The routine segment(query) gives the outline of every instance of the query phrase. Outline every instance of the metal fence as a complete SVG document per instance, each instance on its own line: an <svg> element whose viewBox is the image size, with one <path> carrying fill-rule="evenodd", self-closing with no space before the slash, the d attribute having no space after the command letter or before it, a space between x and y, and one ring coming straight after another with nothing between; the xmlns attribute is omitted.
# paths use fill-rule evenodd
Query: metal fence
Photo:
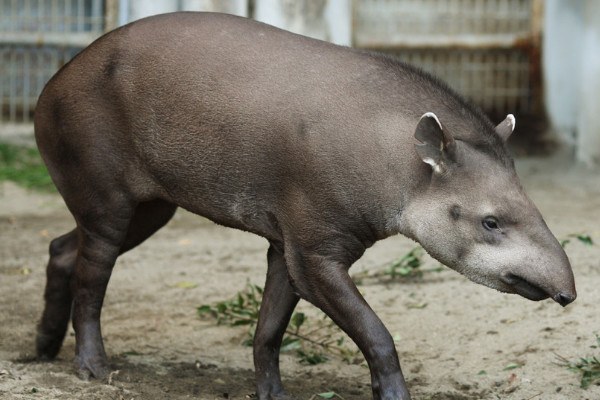
<svg viewBox="0 0 600 400"><path fill-rule="evenodd" d="M541 109L541 83L540 60L541 0L347 0L353 3L353 46L389 52L440 77L489 112L501 114L508 112L535 113ZM173 11L177 9L209 9L230 11L241 7L246 10L248 3L242 0L165 0L149 2L138 0L0 0L0 122L31 122L37 98L47 80L63 65L98 36L115 27L118 19L123 23L160 7Z"/></svg>
<svg viewBox="0 0 600 400"><path fill-rule="evenodd" d="M540 36L542 11L541 0L355 0L354 29L354 46L389 52L436 75L489 112L498 114L510 112L535 113L541 108Z"/></svg>
<svg viewBox="0 0 600 400"><path fill-rule="evenodd" d="M105 1L101 0L0 0L0 92L1 120L12 122L27 122L31 120L38 96L47 80L63 65L79 51L105 31Z"/></svg>

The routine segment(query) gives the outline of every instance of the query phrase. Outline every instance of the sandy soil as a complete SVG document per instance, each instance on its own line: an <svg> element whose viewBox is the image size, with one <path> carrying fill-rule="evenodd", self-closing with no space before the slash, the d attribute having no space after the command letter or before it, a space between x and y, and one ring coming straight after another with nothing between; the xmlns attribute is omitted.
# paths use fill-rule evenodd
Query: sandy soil
<svg viewBox="0 0 600 400"><path fill-rule="evenodd" d="M106 348L115 373L110 384L80 381L73 370L74 338L71 328L58 359L49 363L34 360L34 330L41 311L49 239L72 229L72 220L58 196L29 193L7 182L0 187L0 399L245 399L254 392L251 349L240 344L246 338L245 327L215 326L214 321L196 316L197 306L230 298L248 283L264 284L266 240L248 234L223 228L181 210L168 225L147 242L119 259L106 296L102 319ZM525 187L540 208L553 232L561 239L572 233L590 234L598 244L587 247L575 240L566 247L577 279L579 299L564 310L552 301L530 302L517 296L502 294L474 284L449 269L406 283L391 283L380 280L366 281L360 288L397 340L397 350L414 399L538 399L600 399L600 386L582 390L577 376L556 363L556 353L569 358L594 353L595 332L600 332L596 311L600 300L600 172L569 167L557 160L527 159L517 161ZM308 399L317 393L334 391L347 400L371 398L368 369L360 365L348 365L338 360L315 366L300 364L292 355L282 355L282 371L287 390L301 399ZM414 244L400 236L378 243L353 267L353 271L373 270L409 251ZM182 282L198 283L197 287L187 289L177 286ZM505 371L506 365L517 363L521 367ZM310 313L313 307L305 303L299 306ZM423 309L412 306L427 303Z"/></svg>

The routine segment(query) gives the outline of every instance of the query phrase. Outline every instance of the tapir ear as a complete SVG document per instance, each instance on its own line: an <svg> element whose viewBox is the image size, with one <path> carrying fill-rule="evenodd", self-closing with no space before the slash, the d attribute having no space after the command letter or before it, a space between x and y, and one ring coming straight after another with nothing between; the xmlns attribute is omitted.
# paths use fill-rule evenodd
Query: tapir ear
<svg viewBox="0 0 600 400"><path fill-rule="evenodd" d="M415 136L421 143L415 145L416 152L424 162L432 166L435 172L443 172L447 163L454 160L456 143L454 139L448 132L444 131L442 125L436 115L429 111L422 116L415 130Z"/></svg>
<svg viewBox="0 0 600 400"><path fill-rule="evenodd" d="M512 114L508 114L504 121L497 125L495 129L496 132L502 139L505 143L514 130L516 121L514 116Z"/></svg>

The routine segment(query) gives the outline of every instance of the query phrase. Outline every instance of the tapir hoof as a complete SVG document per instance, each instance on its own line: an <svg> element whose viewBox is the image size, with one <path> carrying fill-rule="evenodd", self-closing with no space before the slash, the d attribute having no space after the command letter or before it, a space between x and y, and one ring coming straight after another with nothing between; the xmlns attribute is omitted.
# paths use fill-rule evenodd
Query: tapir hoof
<svg viewBox="0 0 600 400"><path fill-rule="evenodd" d="M58 336L41 332L38 327L38 333L36 339L36 351L39 358L44 359L54 359L60 351L62 345L63 339L62 335Z"/></svg>
<svg viewBox="0 0 600 400"><path fill-rule="evenodd" d="M258 392L258 399L261 400L297 400L296 398L287 394L282 390L279 390L279 391L272 392L274 391L269 391L268 393L264 393Z"/></svg>
<svg viewBox="0 0 600 400"><path fill-rule="evenodd" d="M75 366L77 371L77 375L80 379L84 381L89 381L91 377L103 382L107 382L111 371L107 361L105 360L86 360L81 357L76 356L75 361Z"/></svg>
<svg viewBox="0 0 600 400"><path fill-rule="evenodd" d="M265 397L259 397L259 400L297 400L296 398L291 396L284 393L280 393L275 395L271 394Z"/></svg>

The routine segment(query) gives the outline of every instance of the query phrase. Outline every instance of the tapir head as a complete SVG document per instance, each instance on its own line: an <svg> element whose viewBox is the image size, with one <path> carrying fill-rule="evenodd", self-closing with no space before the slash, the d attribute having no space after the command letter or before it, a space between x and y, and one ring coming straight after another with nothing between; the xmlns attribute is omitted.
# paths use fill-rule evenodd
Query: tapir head
<svg viewBox="0 0 600 400"><path fill-rule="evenodd" d="M433 113L426 113L420 120L416 128L415 137L420 142L414 145L419 158L430 167L429 176L417 199L409 204L405 214L410 216L409 227L410 233L433 257L472 280L503 292L515 293L532 300L541 300L550 297L564 307L577 297L572 270L565 252L548 228L539 211L525 193L517 177L512 159L508 156L504 143L513 131L515 124L514 116L510 115L492 131L491 126L487 135L496 135L490 143L500 144L500 148L491 149L485 144L474 144L455 138Z"/></svg>

